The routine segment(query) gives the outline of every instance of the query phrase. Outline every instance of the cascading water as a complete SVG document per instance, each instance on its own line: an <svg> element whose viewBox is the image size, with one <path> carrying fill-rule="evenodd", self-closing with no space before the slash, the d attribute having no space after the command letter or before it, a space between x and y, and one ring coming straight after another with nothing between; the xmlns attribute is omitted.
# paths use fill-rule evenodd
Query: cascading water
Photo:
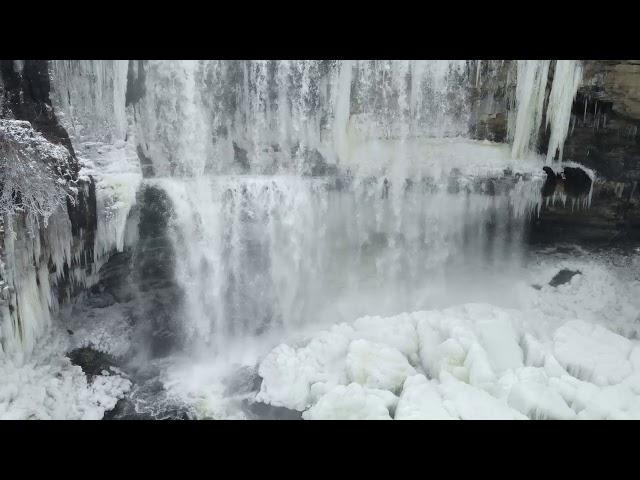
<svg viewBox="0 0 640 480"><path fill-rule="evenodd" d="M114 204L110 217L99 222L94 256L98 259L111 249L123 249L125 223L142 171L147 179L142 182L164 190L173 204L169 232L175 254L176 280L185 294L181 314L184 334L219 352L229 337L241 337L304 323L428 306L429 301L414 293L436 284L436 271L455 258L462 262L514 259L524 215L539 204L539 159L533 149L541 121L549 61L518 62L511 158L507 146L466 140L474 112L473 95L483 81L481 61L132 61L127 73L127 62L53 62L57 102L79 151L89 158L98 181L98 210ZM579 65L559 62L550 100L553 146L567 133L559 127L572 100ZM143 93L125 108L125 83L143 82ZM505 62L485 62L485 75L495 75ZM110 174L112 164L118 164L118 173ZM142 167L136 167L135 151Z"/></svg>

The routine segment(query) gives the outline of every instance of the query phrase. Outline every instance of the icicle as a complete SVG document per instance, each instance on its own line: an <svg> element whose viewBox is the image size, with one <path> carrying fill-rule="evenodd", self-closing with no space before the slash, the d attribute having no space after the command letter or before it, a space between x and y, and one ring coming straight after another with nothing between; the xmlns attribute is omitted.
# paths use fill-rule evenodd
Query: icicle
<svg viewBox="0 0 640 480"><path fill-rule="evenodd" d="M528 152L534 149L538 133L542 120L544 99L550 60L525 60L517 62L516 107L517 111L513 136L512 158L520 158Z"/></svg>
<svg viewBox="0 0 640 480"><path fill-rule="evenodd" d="M582 78L582 67L580 61L570 60L557 60L556 65L555 72L547 109L547 125L551 127L551 132L547 155L547 163L553 161L558 152L558 161L562 161L564 144L567 136L573 102Z"/></svg>

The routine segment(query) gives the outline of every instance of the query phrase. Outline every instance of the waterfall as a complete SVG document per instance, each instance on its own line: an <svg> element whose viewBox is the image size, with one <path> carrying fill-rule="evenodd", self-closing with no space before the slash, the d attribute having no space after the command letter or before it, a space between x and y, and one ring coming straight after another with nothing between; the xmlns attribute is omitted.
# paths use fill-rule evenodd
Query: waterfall
<svg viewBox="0 0 640 480"><path fill-rule="evenodd" d="M471 265L480 269L518 263L522 228L527 215L539 207L542 157L534 152L543 117L550 61L519 61L509 131L510 145L470 139L470 128L480 109L489 110L508 100L480 99L481 89L498 77L484 77L509 68L504 62L438 61L240 61L52 61L52 104L72 142L82 168L80 175L95 181L97 216L92 272L74 273L87 286L99 280L99 270L113 252L124 251L138 226L132 219L141 186L152 185L165 191L173 207L168 229L175 256L175 280L185 294L179 313L185 337L197 348L220 351L228 339L259 335L266 330L294 329L301 324L423 308L435 299L425 294L454 265ZM546 116L551 129L550 158L562 150L581 70L579 62L557 61ZM23 293L36 297L42 310L28 326L35 339L49 321L50 290L43 278L39 292ZM144 86L135 98L126 86L134 81ZM62 270L64 256L56 255L58 272Z"/></svg>
<svg viewBox="0 0 640 480"><path fill-rule="evenodd" d="M271 329L293 330L307 323L347 320L373 311L391 313L408 308L425 308L433 298L424 298L427 288L438 282L444 264L464 264L470 271L482 265L507 265L518 258L521 220L529 202L535 203L536 188L515 194L510 185L492 196L482 192L483 184L467 191L464 178L444 186L421 180L409 185L394 185L384 180L354 179L350 185L336 186L335 181L324 179L307 179L295 176L217 176L181 180L160 178L152 183L167 192L174 208L170 233L176 253L176 277L186 296L182 317L188 335L219 352L231 338L251 337ZM397 189L401 189L399 209L392 200Z"/></svg>

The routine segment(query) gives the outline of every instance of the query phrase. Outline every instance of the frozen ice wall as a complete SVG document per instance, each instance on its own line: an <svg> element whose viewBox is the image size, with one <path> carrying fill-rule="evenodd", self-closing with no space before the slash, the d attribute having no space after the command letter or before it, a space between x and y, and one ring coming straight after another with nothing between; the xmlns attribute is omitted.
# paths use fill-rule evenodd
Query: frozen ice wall
<svg viewBox="0 0 640 480"><path fill-rule="evenodd" d="M414 136L445 137L465 135L470 112L467 87L472 68L471 63L464 61L418 62L414 61L282 61L151 61L144 64L145 94L135 106L139 144L145 156L152 161L154 175L190 175L204 173L251 173L263 174L287 172L309 174L318 170L320 161L335 166L347 160L355 143L374 138L396 139Z"/></svg>
<svg viewBox="0 0 640 480"><path fill-rule="evenodd" d="M580 60L558 60L553 63L554 68L553 79L550 92L547 91L549 72L552 62L548 60L523 60L517 62L517 82L515 98L515 108L511 113L509 125L509 137L512 142L512 156L519 159L528 152L535 151L539 140L538 137L543 120L546 116L546 127L551 129L546 162L562 159L563 146L568 132L573 101L582 78L582 68Z"/></svg>
<svg viewBox="0 0 640 480"><path fill-rule="evenodd" d="M56 60L51 62L52 88L52 101L60 122L68 133L81 166L80 176L85 178L92 177L96 188L97 230L93 247L93 271L90 275L89 283L94 281L100 267L113 251L122 251L124 247L125 227L129 211L135 204L135 197L142 175L136 151L135 137L129 124L132 122L131 113L126 107L127 74L129 62L125 60L101 61Z"/></svg>

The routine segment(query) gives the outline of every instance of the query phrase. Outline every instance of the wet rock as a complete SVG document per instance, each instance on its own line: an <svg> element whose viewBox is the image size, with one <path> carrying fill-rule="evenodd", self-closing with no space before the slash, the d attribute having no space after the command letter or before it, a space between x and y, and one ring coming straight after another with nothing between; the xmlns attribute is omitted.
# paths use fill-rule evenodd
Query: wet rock
<svg viewBox="0 0 640 480"><path fill-rule="evenodd" d="M163 383L159 380L160 370L157 366L144 364L140 366L129 365L128 375L133 384L131 389L119 400L113 410L104 413L103 420L187 420L195 418L188 406L173 398L168 395Z"/></svg>
<svg viewBox="0 0 640 480"><path fill-rule="evenodd" d="M115 358L107 353L96 350L90 347L81 347L73 350L67 355L72 364L80 366L85 374L90 377L100 375L104 370L109 371L111 367L116 367L118 363Z"/></svg>
<svg viewBox="0 0 640 480"><path fill-rule="evenodd" d="M258 373L258 365L254 366L244 366L240 368L235 372L224 380L224 383L226 387L224 394L225 396L244 395L259 391L262 383L262 379Z"/></svg>
<svg viewBox="0 0 640 480"><path fill-rule="evenodd" d="M553 277L549 283L550 286L555 287L570 282L572 278L576 275L581 274L581 271L577 270L562 269Z"/></svg>
<svg viewBox="0 0 640 480"><path fill-rule="evenodd" d="M175 252L168 233L169 223L173 213L173 206L165 191L153 186L146 186L139 194L138 200L139 206L138 239L132 261L131 281L135 286L137 309L134 321L142 338L149 343L149 350L153 357L163 357L181 346L181 331L182 325L176 313L180 307L184 294L175 279Z"/></svg>
<svg viewBox="0 0 640 480"><path fill-rule="evenodd" d="M278 407L260 402L252 402L248 400L244 400L242 403L243 410L250 419L261 420L302 420L302 412L301 412L283 407Z"/></svg>
<svg viewBox="0 0 640 480"><path fill-rule="evenodd" d="M107 292L98 293L89 295L86 300L87 305L92 308L105 308L115 304L116 300L112 295Z"/></svg>

